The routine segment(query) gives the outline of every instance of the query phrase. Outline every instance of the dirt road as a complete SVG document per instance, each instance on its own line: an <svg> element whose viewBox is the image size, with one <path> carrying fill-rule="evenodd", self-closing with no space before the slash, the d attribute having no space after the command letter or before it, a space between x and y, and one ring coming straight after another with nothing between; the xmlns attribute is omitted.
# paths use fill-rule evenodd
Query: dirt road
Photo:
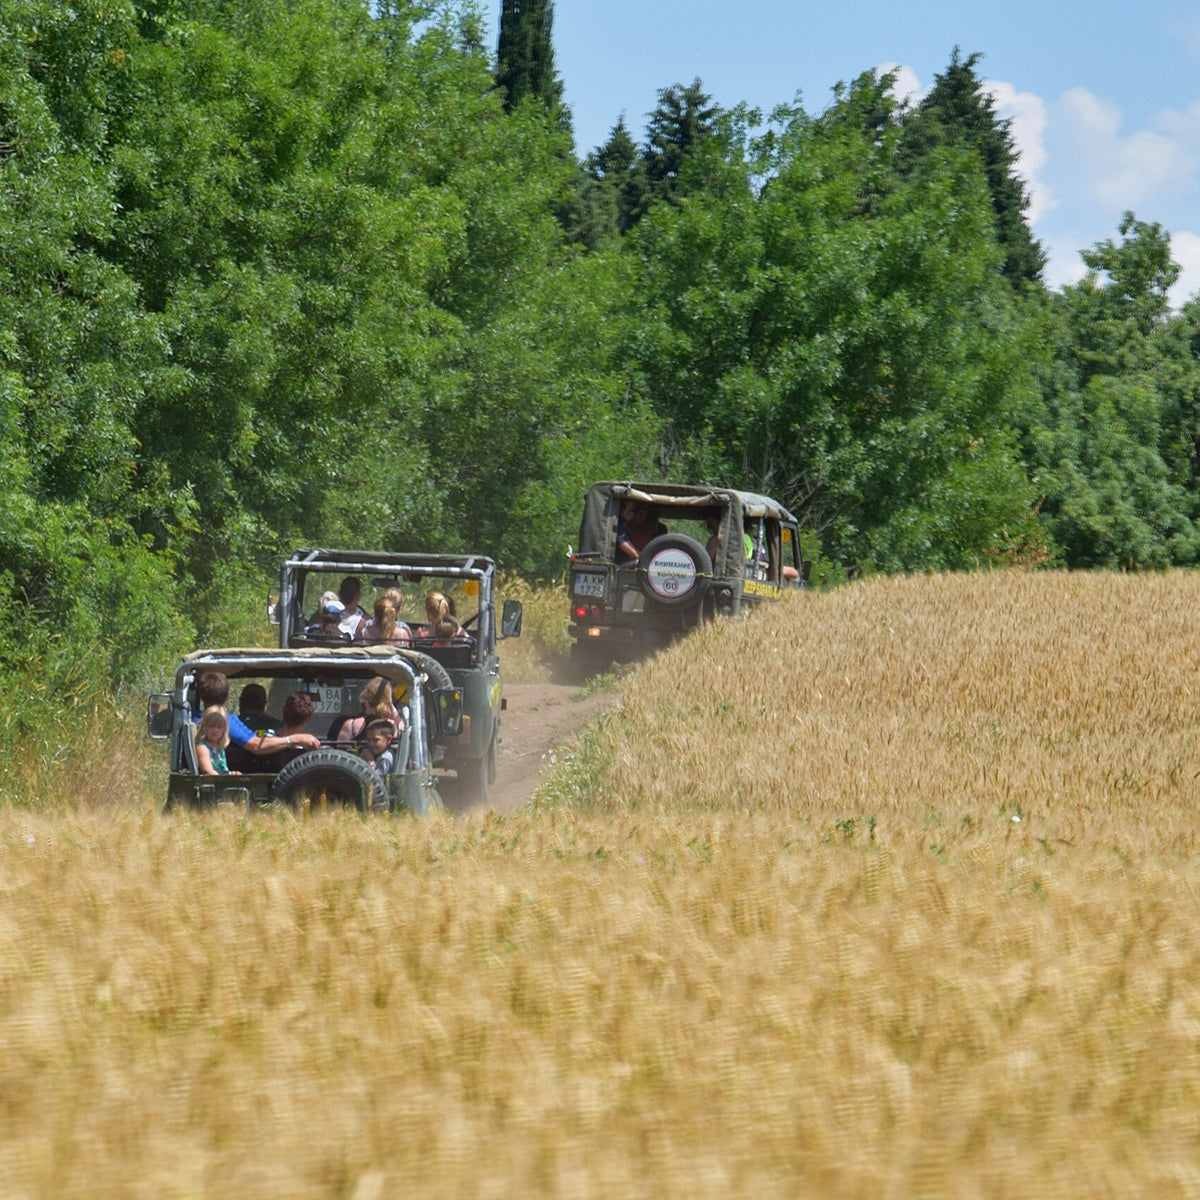
<svg viewBox="0 0 1200 1200"><path fill-rule="evenodd" d="M496 783L492 791L491 806L499 811L511 811L519 807L533 791L540 771L550 751L568 740L586 724L619 702L619 691L613 690L592 693L581 698L578 686L552 683L505 684L507 707L502 719L502 734Z"/></svg>

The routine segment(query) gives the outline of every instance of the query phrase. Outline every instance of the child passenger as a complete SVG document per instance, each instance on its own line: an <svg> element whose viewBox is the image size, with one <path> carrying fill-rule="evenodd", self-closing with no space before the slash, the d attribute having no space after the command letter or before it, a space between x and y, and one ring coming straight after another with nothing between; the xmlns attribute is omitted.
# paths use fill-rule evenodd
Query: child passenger
<svg viewBox="0 0 1200 1200"><path fill-rule="evenodd" d="M228 721L225 713L219 708L214 707L206 710L201 717L196 737L196 755L200 774L213 775L240 774L229 770L226 758L226 748L229 744Z"/></svg>
<svg viewBox="0 0 1200 1200"><path fill-rule="evenodd" d="M374 720L367 727L363 735L363 747L360 756L381 774L386 775L392 771L395 753L389 748L397 730L390 720Z"/></svg>
<svg viewBox="0 0 1200 1200"><path fill-rule="evenodd" d="M446 614L437 619L433 625L430 632L434 640L434 646L441 647L449 646L453 644L454 639L462 635L461 627L453 616Z"/></svg>
<svg viewBox="0 0 1200 1200"><path fill-rule="evenodd" d="M427 594L425 604L428 623L422 632L423 636L445 639L456 637L462 634L462 628L457 619L452 598L439 591L433 591Z"/></svg>

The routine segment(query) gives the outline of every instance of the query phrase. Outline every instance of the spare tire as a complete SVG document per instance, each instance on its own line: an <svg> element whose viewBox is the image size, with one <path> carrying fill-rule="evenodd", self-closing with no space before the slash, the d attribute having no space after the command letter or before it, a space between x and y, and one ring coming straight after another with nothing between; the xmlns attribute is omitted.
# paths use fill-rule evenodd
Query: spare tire
<svg viewBox="0 0 1200 1200"><path fill-rule="evenodd" d="M641 553L638 562L638 577L647 598L664 607L683 608L697 604L707 591L712 579L712 562L706 548L693 538L683 534L667 533L652 539Z"/></svg>
<svg viewBox="0 0 1200 1200"><path fill-rule="evenodd" d="M344 750L324 748L302 754L285 765L272 782L269 791L270 799L298 808L307 800L311 804L323 803L332 806L354 807L364 811L388 808L388 795L385 781L377 771L362 759Z"/></svg>
<svg viewBox="0 0 1200 1200"><path fill-rule="evenodd" d="M433 655L423 651L412 651L420 660L423 672L427 675L429 689L434 690L454 687L451 678L446 668Z"/></svg>

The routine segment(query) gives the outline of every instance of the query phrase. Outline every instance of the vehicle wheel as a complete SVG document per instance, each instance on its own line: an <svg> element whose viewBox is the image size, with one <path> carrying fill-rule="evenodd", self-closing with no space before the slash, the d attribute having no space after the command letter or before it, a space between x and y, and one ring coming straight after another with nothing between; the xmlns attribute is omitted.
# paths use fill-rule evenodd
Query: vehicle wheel
<svg viewBox="0 0 1200 1200"><path fill-rule="evenodd" d="M495 739L481 757L462 764L458 773L461 796L466 803L473 806L486 806L490 797L490 788L495 778Z"/></svg>
<svg viewBox="0 0 1200 1200"><path fill-rule="evenodd" d="M647 598L664 607L683 608L697 604L707 591L712 579L712 562L706 548L694 539L683 534L667 533L651 540L640 555L638 563L638 579Z"/></svg>
<svg viewBox="0 0 1200 1200"><path fill-rule="evenodd" d="M269 797L299 809L305 804L352 807L365 811L388 808L388 795L385 780L376 770L356 755L342 750L324 748L301 754L282 768L270 786Z"/></svg>

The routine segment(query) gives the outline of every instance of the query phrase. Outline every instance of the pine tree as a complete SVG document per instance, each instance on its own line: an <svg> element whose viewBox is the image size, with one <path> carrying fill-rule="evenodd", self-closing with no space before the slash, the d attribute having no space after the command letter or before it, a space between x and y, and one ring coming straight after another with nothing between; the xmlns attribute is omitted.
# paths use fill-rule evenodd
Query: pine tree
<svg viewBox="0 0 1200 1200"><path fill-rule="evenodd" d="M658 105L650 117L647 129L647 140L638 162L641 195L629 223L636 223L656 200L670 200L677 195L683 164L700 143L712 135L719 108L711 103L711 97L703 91L700 78L695 78L690 86L679 84L658 91Z"/></svg>
<svg viewBox="0 0 1200 1200"><path fill-rule="evenodd" d="M622 115L611 131L607 142L590 153L585 162L585 169L589 177L608 191L612 195L617 232L625 234L635 222L644 189L644 179L638 167L638 151Z"/></svg>
<svg viewBox="0 0 1200 1200"><path fill-rule="evenodd" d="M510 112L529 95L538 98L550 114L557 114L561 108L563 88L555 67L552 37L554 0L503 0L500 20L496 78L497 86L503 90L505 111Z"/></svg>
<svg viewBox="0 0 1200 1200"><path fill-rule="evenodd" d="M1040 280L1046 255L1028 227L1025 215L1030 201L1023 180L1016 170L1016 155L1009 120L997 119L993 97L985 91L975 69L982 56L976 52L963 61L956 46L946 73L936 76L933 88L905 122L902 161L908 168L938 146L969 147L979 153L991 195L997 238L1005 253L1003 273L1014 286Z"/></svg>

